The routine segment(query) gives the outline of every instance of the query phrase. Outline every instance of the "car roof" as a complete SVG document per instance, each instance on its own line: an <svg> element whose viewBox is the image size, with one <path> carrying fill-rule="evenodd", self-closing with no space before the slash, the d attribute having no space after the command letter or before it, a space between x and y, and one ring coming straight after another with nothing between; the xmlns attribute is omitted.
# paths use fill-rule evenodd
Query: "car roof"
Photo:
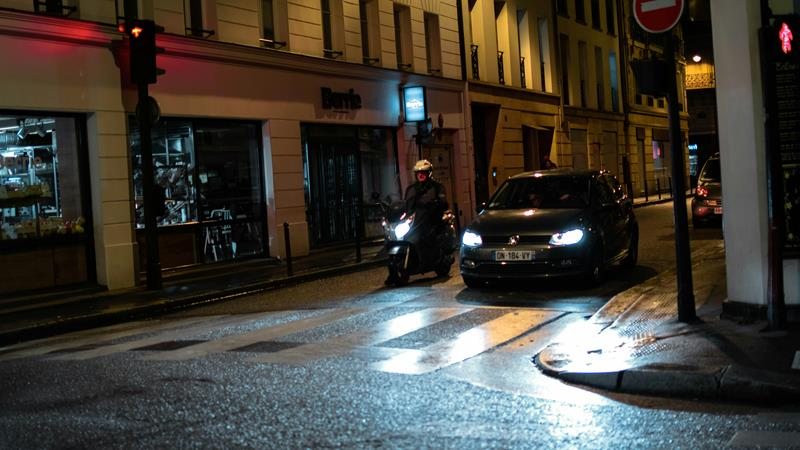
<svg viewBox="0 0 800 450"><path fill-rule="evenodd" d="M596 177L602 173L596 170L578 170L570 168L558 168L552 169L542 170L523 172L510 176L509 179L515 179L537 177L568 177L591 178Z"/></svg>

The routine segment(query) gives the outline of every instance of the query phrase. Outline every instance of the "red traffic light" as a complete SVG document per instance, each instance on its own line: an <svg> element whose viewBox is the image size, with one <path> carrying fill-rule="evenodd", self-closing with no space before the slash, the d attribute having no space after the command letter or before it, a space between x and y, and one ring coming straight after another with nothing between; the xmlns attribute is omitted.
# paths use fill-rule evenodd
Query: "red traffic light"
<svg viewBox="0 0 800 450"><path fill-rule="evenodd" d="M129 36L130 61L131 77L132 82L136 84L151 84L156 82L157 76L165 72L156 66L156 53L163 53L163 49L156 46L156 33L164 29L158 26L151 20L144 20L136 19L120 25L119 30Z"/></svg>

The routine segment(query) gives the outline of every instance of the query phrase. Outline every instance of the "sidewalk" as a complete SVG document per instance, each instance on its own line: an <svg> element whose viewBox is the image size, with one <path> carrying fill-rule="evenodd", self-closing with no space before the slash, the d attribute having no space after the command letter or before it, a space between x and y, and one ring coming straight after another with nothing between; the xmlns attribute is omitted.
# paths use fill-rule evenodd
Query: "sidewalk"
<svg viewBox="0 0 800 450"><path fill-rule="evenodd" d="M727 296L724 251L721 244L693 244L692 265L696 309L699 321L688 325L677 321L677 287L675 270L670 270L617 295L585 322L555 338L551 344L534 357L534 363L545 373L568 382L625 393L728 400L762 403L800 403L800 370L791 369L796 352L800 352L800 328L767 332L767 322L741 323L721 317L722 305Z"/></svg>
<svg viewBox="0 0 800 450"><path fill-rule="evenodd" d="M289 276L286 263L273 259L257 259L244 262L213 265L171 275L164 273L162 290L149 292L144 286L125 290L103 291L96 289L85 289L0 300L0 347L21 341L36 339L61 333L149 317L187 307L255 293L279 287L292 285L315 279L334 276L384 264L384 257L380 252L381 244L361 247L361 261L357 260L355 246L316 252L292 261L292 275Z"/></svg>

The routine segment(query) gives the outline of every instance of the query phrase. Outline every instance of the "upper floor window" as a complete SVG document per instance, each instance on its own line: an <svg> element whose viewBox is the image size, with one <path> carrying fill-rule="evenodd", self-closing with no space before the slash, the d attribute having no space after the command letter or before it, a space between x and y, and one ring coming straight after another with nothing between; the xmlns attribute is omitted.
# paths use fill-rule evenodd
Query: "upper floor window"
<svg viewBox="0 0 800 450"><path fill-rule="evenodd" d="M360 24L363 63L367 64L375 64L379 62L380 48L380 28L379 19L378 0L359 0Z"/></svg>
<svg viewBox="0 0 800 450"><path fill-rule="evenodd" d="M424 15L424 22L426 45L426 51L427 67L428 73L434 75L441 75L441 46L440 39L439 16L432 14L426 12Z"/></svg>
<svg viewBox="0 0 800 450"><path fill-rule="evenodd" d="M614 18L614 0L605 0L606 12L606 19L607 25L606 23L607 32L612 35L616 34L616 30Z"/></svg>
<svg viewBox="0 0 800 450"><path fill-rule="evenodd" d="M577 22L586 23L585 11L585 7L584 0L575 0L575 17Z"/></svg>
<svg viewBox="0 0 800 450"><path fill-rule="evenodd" d="M557 0L556 3L556 11L559 15L568 16L570 15L568 13L567 0Z"/></svg>
<svg viewBox="0 0 800 450"><path fill-rule="evenodd" d="M206 0L185 0L184 6L186 22L186 35L191 36L205 38L213 36L216 32L207 25L215 15L215 11L216 3Z"/></svg>
<svg viewBox="0 0 800 450"><path fill-rule="evenodd" d="M580 97L580 107L586 107L587 105L587 43L583 41L579 41L578 44L579 69Z"/></svg>
<svg viewBox="0 0 800 450"><path fill-rule="evenodd" d="M261 0L261 37L260 42L264 47L273 48L281 48L287 46L286 37L285 24L287 23L286 16L287 9L285 0Z"/></svg>
<svg viewBox="0 0 800 450"><path fill-rule="evenodd" d="M130 19L139 18L140 16L138 0L118 0L117 3L118 12L117 10L118 19Z"/></svg>
<svg viewBox="0 0 800 450"><path fill-rule="evenodd" d="M344 47L343 36L342 2L335 0L320 0L322 25L323 49L324 56L330 58L337 58L343 54L342 48Z"/></svg>
<svg viewBox="0 0 800 450"><path fill-rule="evenodd" d="M600 7L599 0L591 0L592 27L599 30L601 29Z"/></svg>
<svg viewBox="0 0 800 450"><path fill-rule="evenodd" d="M396 46L397 67L402 70L411 70L413 66L412 37L411 26L410 7L398 4L394 4L395 48Z"/></svg>
<svg viewBox="0 0 800 450"><path fill-rule="evenodd" d="M69 1L71 0L34 0L34 12L50 15L68 17L78 10L77 0Z"/></svg>
<svg viewBox="0 0 800 450"><path fill-rule="evenodd" d="M561 74L561 94L565 105L570 105L571 101L569 85L569 69L570 65L569 38L566 34L560 34L559 39Z"/></svg>

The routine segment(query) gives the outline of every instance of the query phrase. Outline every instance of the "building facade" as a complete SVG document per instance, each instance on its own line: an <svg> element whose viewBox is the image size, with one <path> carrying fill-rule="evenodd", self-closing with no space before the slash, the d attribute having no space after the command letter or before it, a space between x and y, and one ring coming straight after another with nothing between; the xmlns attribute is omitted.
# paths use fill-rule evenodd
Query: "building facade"
<svg viewBox="0 0 800 450"><path fill-rule="evenodd" d="M455 207L471 211L464 87L461 77L456 0L432 2L376 0L358 1L227 0L154 2L85 0L57 2L0 1L0 55L18 63L3 71L4 94L0 102L4 167L9 171L2 194L2 257L4 293L92 282L111 289L135 286L146 266L142 197L142 164L136 111L137 89L130 83L125 38L116 26L127 17L153 20L164 29L156 41L166 52L158 56L158 65L166 71L149 90L160 106L160 119L152 131L154 179L165 208L156 211L162 268L169 269L250 258L284 256L284 224L288 225L294 257L381 235L379 213L370 205L373 191L383 198L398 199L411 179L410 168L421 155L431 157ZM402 87L424 86L432 129L404 121Z"/></svg>
<svg viewBox="0 0 800 450"><path fill-rule="evenodd" d="M516 0L502 1L476 0L463 2L464 32L463 45L467 68L465 72L469 103L469 113L471 122L475 206L485 202L506 178L520 171L540 169L546 156L555 161L560 157L555 147L560 114L560 99L556 82L556 48L553 42L553 12L551 2Z"/></svg>
<svg viewBox="0 0 800 450"><path fill-rule="evenodd" d="M632 9L633 2L619 1L618 6L623 13L620 17L619 28L623 30L619 48L624 69L622 82L623 86L624 122L624 148L622 152L627 162L621 169L623 173L628 172L634 196L655 196L668 195L671 184L672 151L669 136L669 121L666 98L642 94L638 92L631 61L662 57L664 49L664 39L673 33L655 34L645 32L635 20ZM688 144L689 122L685 87L686 61L684 56L681 30L679 26L674 31L676 38L677 91L679 100L680 126L684 145ZM689 168L688 152L684 151L684 167Z"/></svg>

